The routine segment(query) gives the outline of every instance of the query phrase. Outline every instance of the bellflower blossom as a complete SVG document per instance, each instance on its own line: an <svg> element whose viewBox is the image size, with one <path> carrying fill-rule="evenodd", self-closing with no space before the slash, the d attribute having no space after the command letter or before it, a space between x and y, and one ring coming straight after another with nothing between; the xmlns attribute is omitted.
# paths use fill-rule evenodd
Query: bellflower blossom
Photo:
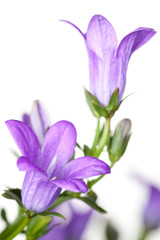
<svg viewBox="0 0 160 240"><path fill-rule="evenodd" d="M22 154L22 156L18 159L17 164L20 171L25 171L26 173L23 184L22 191L22 202L26 209L36 212L42 212L51 206L57 198L63 188L69 191L77 192L81 192L83 193L87 191L87 187L85 183L82 179L98 175L110 173L110 167L105 163L93 157L87 156L75 159L69 162L74 152L76 145L76 129L72 123L65 121L60 121L51 126L45 135L41 146L34 132L28 125L23 122L15 120L7 120L6 124L14 140Z"/></svg>
<svg viewBox="0 0 160 240"><path fill-rule="evenodd" d="M112 25L107 19L100 15L94 15L90 21L88 27L87 31L84 35L78 27L68 21L64 21L75 27L81 34L83 36L88 53L89 61L90 85L90 92L97 98L101 105L107 107L112 94L119 87L119 103L121 100L125 89L126 79L126 73L129 60L133 52L143 45L156 33L153 29L149 28L139 28L125 36L122 40L119 45L115 31Z"/></svg>
<svg viewBox="0 0 160 240"><path fill-rule="evenodd" d="M70 204L69 203L69 208L71 215L71 217L65 221L65 223L61 223L60 226L57 226L54 228L48 233L39 239L40 240L52 240L56 235L56 240L81 240L82 238L82 236L86 228L91 215L93 211L90 209L84 212L79 213L81 212L75 210L73 206ZM55 217L53 217L53 219L51 223L52 225L55 224ZM58 212L60 212L61 208L58 208ZM65 206L67 205L66 203ZM68 210L68 205L67 208ZM57 212L57 207L56 210Z"/></svg>

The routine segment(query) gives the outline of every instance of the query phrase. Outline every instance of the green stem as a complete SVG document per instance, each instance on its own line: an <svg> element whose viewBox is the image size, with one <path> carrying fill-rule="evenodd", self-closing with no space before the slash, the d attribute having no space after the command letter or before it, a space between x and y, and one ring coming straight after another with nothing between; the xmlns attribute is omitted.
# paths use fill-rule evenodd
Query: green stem
<svg viewBox="0 0 160 240"><path fill-rule="evenodd" d="M96 149L97 143L99 139L100 133L100 120L98 117L96 132L92 146L91 151L91 157L92 155Z"/></svg>
<svg viewBox="0 0 160 240"><path fill-rule="evenodd" d="M0 235L0 240L11 240L16 236L23 231L24 227L28 224L31 218L27 216L26 216L22 215L24 216L19 217L15 222L4 230Z"/></svg>
<svg viewBox="0 0 160 240"><path fill-rule="evenodd" d="M98 156L99 158L99 156L103 150L103 149L107 142L109 137L110 131L110 118L106 118L106 120L104 124L104 127L102 135L99 141L98 148L96 149L95 150L92 155L93 156L97 158Z"/></svg>
<svg viewBox="0 0 160 240"><path fill-rule="evenodd" d="M140 240L145 240L147 237L149 233L149 230L145 229L144 229L140 235L141 236L137 239Z"/></svg>

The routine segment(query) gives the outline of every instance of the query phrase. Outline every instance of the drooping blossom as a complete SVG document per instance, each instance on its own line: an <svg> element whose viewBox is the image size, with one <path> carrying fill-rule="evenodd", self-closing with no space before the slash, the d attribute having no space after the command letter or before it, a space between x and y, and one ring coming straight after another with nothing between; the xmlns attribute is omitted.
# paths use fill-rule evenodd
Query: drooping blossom
<svg viewBox="0 0 160 240"><path fill-rule="evenodd" d="M67 217L66 221L64 223L64 221L58 226L57 226L54 228L48 233L39 239L40 240L52 240L55 236L56 238L56 240L81 240L83 236L83 234L86 228L90 218L93 211L92 211L89 207L87 211L81 210L81 207L78 208L78 212L72 205L73 204L66 204L65 202L65 204L63 207L68 208L66 209L70 211L69 212L70 217ZM55 217L53 217L51 224L52 225L56 224ZM61 205L60 207L56 208L56 211L61 212L61 207L62 209ZM64 215L66 216L66 210Z"/></svg>
<svg viewBox="0 0 160 240"><path fill-rule="evenodd" d="M111 96L116 89L119 88L119 103L121 100L125 89L126 79L126 75L128 63L131 56L133 52L146 43L155 33L154 29L148 28L139 28L125 36L121 41L119 45L115 31L112 25L107 19L100 15L94 15L90 21L88 27L87 31L84 35L78 27L71 23L67 21L65 21L73 26L80 32L84 39L88 54L89 60L90 86L90 91L98 100L104 107L108 106L109 101Z"/></svg>
<svg viewBox="0 0 160 240"><path fill-rule="evenodd" d="M50 117L49 116L48 112L46 108L42 102L38 100L37 100L33 102L32 108L30 114L25 113L22 117L22 121L28 125L28 126L32 128L38 139L40 143L40 146L42 143L47 130L51 125Z"/></svg>
<svg viewBox="0 0 160 240"><path fill-rule="evenodd" d="M36 212L41 212L50 207L57 198L63 188L69 191L86 193L87 187L85 183L82 179L98 175L110 173L110 169L108 165L102 161L89 156L78 158L68 162L71 158L74 152L76 145L76 129L72 123L65 121L60 121L51 126L45 135L41 146L37 137L32 129L26 124L20 121L14 120L7 120L6 124L10 132L22 155L17 161L17 165L20 171L25 171L26 173L22 189L22 202L26 209Z"/></svg>

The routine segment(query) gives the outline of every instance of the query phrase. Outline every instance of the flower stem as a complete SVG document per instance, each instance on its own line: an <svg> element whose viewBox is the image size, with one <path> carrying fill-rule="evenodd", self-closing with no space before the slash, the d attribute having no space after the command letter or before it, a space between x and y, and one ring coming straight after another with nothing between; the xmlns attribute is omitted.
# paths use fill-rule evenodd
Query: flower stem
<svg viewBox="0 0 160 240"><path fill-rule="evenodd" d="M97 157L95 158L99 157L99 156L103 150L103 149L107 142L109 137L110 131L110 118L106 118L106 120L104 124L104 127L103 132L98 144L98 147L94 149L94 153L93 151L92 156ZM98 135L98 133L95 134Z"/></svg>
<svg viewBox="0 0 160 240"><path fill-rule="evenodd" d="M96 132L92 146L91 151L91 156L93 154L96 149L97 144L99 139L100 133L100 120L98 117Z"/></svg>
<svg viewBox="0 0 160 240"><path fill-rule="evenodd" d="M27 216L23 216L25 215L18 217L18 219L11 225L6 228L0 235L0 239L6 240L10 240L14 238L16 236L23 231L24 227L28 224L31 218Z"/></svg>
<svg viewBox="0 0 160 240"><path fill-rule="evenodd" d="M149 229L148 231L145 227L144 229L140 235L141 236L137 239L139 240L145 240L147 237L149 233Z"/></svg>

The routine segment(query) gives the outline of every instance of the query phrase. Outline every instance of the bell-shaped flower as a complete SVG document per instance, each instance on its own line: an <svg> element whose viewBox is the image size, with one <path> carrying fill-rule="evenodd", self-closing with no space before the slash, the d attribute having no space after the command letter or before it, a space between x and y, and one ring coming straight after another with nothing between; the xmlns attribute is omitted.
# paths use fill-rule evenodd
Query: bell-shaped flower
<svg viewBox="0 0 160 240"><path fill-rule="evenodd" d="M7 120L6 124L14 140L22 154L17 163L18 169L26 172L26 173L22 189L22 202L26 209L36 212L42 212L51 206L57 198L63 188L69 191L86 193L87 187L85 183L82 179L98 175L110 173L110 167L104 162L93 157L87 156L79 158L69 161L73 155L76 145L76 129L72 123L65 121L58 122L51 126L45 135L42 145L41 147L37 137L31 128L23 122L15 120Z"/></svg>
<svg viewBox="0 0 160 240"><path fill-rule="evenodd" d="M24 113L22 117L22 121L32 128L36 135L40 143L41 146L43 141L43 140L47 130L51 125L51 123L50 119L49 114L46 108L42 102L38 100L37 100L33 102L32 108L30 114Z"/></svg>
<svg viewBox="0 0 160 240"><path fill-rule="evenodd" d="M82 35L84 39L88 53L89 61L90 85L90 93L98 99L99 103L105 107L107 107L110 99L114 91L118 88L119 90L119 103L121 100L125 89L126 81L126 75L128 63L132 53L146 43L155 33L154 29L148 28L139 28L125 36L122 40L119 45L115 31L112 25L107 19L100 15L94 15L90 21L88 27L87 31L84 35L78 27L68 21L64 21L75 27Z"/></svg>

